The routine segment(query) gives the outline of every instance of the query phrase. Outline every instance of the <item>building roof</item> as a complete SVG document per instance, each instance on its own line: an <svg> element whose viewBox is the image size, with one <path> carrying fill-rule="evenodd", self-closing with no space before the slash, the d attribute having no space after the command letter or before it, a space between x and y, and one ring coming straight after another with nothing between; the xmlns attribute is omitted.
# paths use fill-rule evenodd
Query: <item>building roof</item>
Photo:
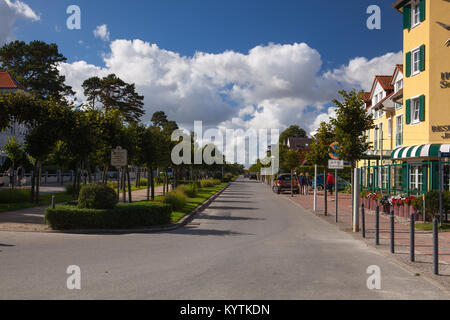
<svg viewBox="0 0 450 320"><path fill-rule="evenodd" d="M394 86L395 85L394 80L395 80L398 73L401 72L403 75L403 64L397 64L394 70L394 72L391 79L391 86Z"/></svg>
<svg viewBox="0 0 450 320"><path fill-rule="evenodd" d="M369 92L365 92L361 94L361 99L365 102L366 106L366 110L370 108L372 104L371 95L371 93Z"/></svg>
<svg viewBox="0 0 450 320"><path fill-rule="evenodd" d="M394 9L401 13L403 12L403 7L409 2L411 1L409 0L398 0L392 5Z"/></svg>
<svg viewBox="0 0 450 320"><path fill-rule="evenodd" d="M386 76L376 75L370 93L370 94L372 98L373 94L377 81L381 85L383 89L386 93L386 95L388 95L395 90L394 89L394 88L392 84L391 84L393 76Z"/></svg>
<svg viewBox="0 0 450 320"><path fill-rule="evenodd" d="M300 149L309 148L309 147L313 142L313 140L309 138L288 138L287 141L288 148L289 147L293 149Z"/></svg>
<svg viewBox="0 0 450 320"><path fill-rule="evenodd" d="M13 77L12 77L8 71L0 71L0 89L7 90L15 90L13 89L20 90L25 90L25 87L21 84Z"/></svg>

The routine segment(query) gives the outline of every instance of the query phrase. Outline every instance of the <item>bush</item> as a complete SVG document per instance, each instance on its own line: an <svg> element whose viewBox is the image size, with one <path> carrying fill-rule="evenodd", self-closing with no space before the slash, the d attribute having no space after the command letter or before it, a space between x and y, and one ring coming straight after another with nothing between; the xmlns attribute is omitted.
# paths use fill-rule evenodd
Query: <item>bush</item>
<svg viewBox="0 0 450 320"><path fill-rule="evenodd" d="M177 180L176 183L177 186L185 185L189 185L193 184L197 186L198 189L202 188L201 187L201 183L200 181L184 180Z"/></svg>
<svg viewBox="0 0 450 320"><path fill-rule="evenodd" d="M0 191L0 203L8 203L6 204L19 203L28 202L30 199L30 191L28 190L16 189L5 189Z"/></svg>
<svg viewBox="0 0 450 320"><path fill-rule="evenodd" d="M81 209L110 209L114 208L118 201L118 198L115 190L108 186L100 184L91 184L85 186L81 189L79 198L78 207Z"/></svg>
<svg viewBox="0 0 450 320"><path fill-rule="evenodd" d="M225 183L233 181L233 175L230 173L228 173L224 175L223 182L227 182Z"/></svg>
<svg viewBox="0 0 450 320"><path fill-rule="evenodd" d="M185 194L186 196L190 198L194 198L197 196L198 192L198 188L196 184L191 184L189 185L182 185L178 186L176 190L181 192Z"/></svg>
<svg viewBox="0 0 450 320"><path fill-rule="evenodd" d="M154 226L167 225L171 223L171 216L172 210L169 205L141 202L143 203L125 204L119 204L113 209L108 210L88 209L81 209L75 206L58 206L54 209L50 208L46 210L45 219L46 223L53 229L58 230L93 229L127 229L141 227L149 227Z"/></svg>
<svg viewBox="0 0 450 320"><path fill-rule="evenodd" d="M174 211L178 211L182 210L185 206L187 202L187 198L185 194L183 192L179 191L175 191L175 192L168 193L163 199L163 203L166 204L170 204L172 207Z"/></svg>
<svg viewBox="0 0 450 320"><path fill-rule="evenodd" d="M221 182L220 180L216 179L206 179L201 181L201 186L202 188L206 188L213 187L220 184Z"/></svg>
<svg viewBox="0 0 450 320"><path fill-rule="evenodd" d="M147 181L149 181L145 178L140 178L140 179L137 184L137 187L146 187L147 185Z"/></svg>

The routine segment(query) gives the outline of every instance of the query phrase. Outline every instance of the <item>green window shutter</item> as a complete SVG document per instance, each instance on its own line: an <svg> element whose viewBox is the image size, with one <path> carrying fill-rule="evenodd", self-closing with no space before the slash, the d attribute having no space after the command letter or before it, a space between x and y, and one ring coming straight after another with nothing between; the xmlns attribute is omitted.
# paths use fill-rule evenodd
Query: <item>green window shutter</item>
<svg viewBox="0 0 450 320"><path fill-rule="evenodd" d="M406 55L405 59L406 71L406 77L410 77L411 75L411 52L407 52Z"/></svg>
<svg viewBox="0 0 450 320"><path fill-rule="evenodd" d="M410 29L411 27L411 5L408 5L403 8L403 29Z"/></svg>
<svg viewBox="0 0 450 320"><path fill-rule="evenodd" d="M427 192L428 190L428 165L424 165L422 166L423 180L423 186L422 190L423 192Z"/></svg>
<svg viewBox="0 0 450 320"><path fill-rule="evenodd" d="M420 71L424 71L425 69L425 45L422 45L420 48Z"/></svg>
<svg viewBox="0 0 450 320"><path fill-rule="evenodd" d="M423 95L421 96L420 97L420 111L419 113L420 121L425 121L425 96Z"/></svg>
<svg viewBox="0 0 450 320"><path fill-rule="evenodd" d="M409 125L411 122L411 100L409 99L407 100L406 101L406 107L405 120L407 125Z"/></svg>
<svg viewBox="0 0 450 320"><path fill-rule="evenodd" d="M425 21L426 17L426 0L421 0L420 3L420 20L421 22Z"/></svg>

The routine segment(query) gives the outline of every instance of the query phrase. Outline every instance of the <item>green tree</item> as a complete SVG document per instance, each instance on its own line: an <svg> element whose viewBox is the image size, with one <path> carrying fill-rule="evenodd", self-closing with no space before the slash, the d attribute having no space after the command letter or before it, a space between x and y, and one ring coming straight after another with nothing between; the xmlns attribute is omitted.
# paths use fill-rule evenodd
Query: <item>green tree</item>
<svg viewBox="0 0 450 320"><path fill-rule="evenodd" d="M33 41L28 44L22 41L13 41L0 48L0 59L1 67L9 71L28 91L36 94L40 98L47 98L52 97L58 101L64 101L66 96L74 94L71 87L65 84L65 76L61 75L58 69L59 64L68 60L59 52L57 44L50 44L40 41Z"/></svg>
<svg viewBox="0 0 450 320"><path fill-rule="evenodd" d="M89 105L92 109L103 108L106 113L114 109L119 110L124 117L125 121L130 122L139 122L139 120L145 113L143 108L144 104L144 97L139 95L136 91L134 84L128 84L113 74L111 74L101 79L97 77L93 77L86 80L83 84L84 94L87 98Z"/></svg>
<svg viewBox="0 0 450 320"><path fill-rule="evenodd" d="M348 92L344 90L338 92L342 96L343 101L334 98L333 102L336 106L336 118L330 120L335 129L336 141L340 144L339 157L343 160L350 161L352 170L351 184L354 186L354 169L358 161L362 159L367 151L371 149L371 144L367 141L367 137L364 133L368 130L373 129L374 124L372 115L366 112L364 101L361 99L362 93L355 90Z"/></svg>
<svg viewBox="0 0 450 320"><path fill-rule="evenodd" d="M286 140L289 138L307 138L307 134L305 130L296 125L291 125L290 127L281 133L280 138L279 140L281 145L285 144Z"/></svg>

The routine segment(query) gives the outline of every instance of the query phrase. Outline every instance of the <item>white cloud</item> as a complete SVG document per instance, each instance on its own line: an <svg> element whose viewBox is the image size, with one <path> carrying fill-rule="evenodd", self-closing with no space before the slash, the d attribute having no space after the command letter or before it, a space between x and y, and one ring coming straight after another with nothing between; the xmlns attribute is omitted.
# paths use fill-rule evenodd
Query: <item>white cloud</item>
<svg viewBox="0 0 450 320"><path fill-rule="evenodd" d="M105 24L98 26L94 29L93 33L96 38L99 38L104 41L107 42L110 40L110 33L108 30L108 26Z"/></svg>
<svg viewBox="0 0 450 320"><path fill-rule="evenodd" d="M39 21L40 17L25 3L18 0L14 1L10 0L0 0L0 45L8 42L14 39L13 33L14 25L17 20L22 18L27 19L33 21Z"/></svg>
<svg viewBox="0 0 450 320"><path fill-rule="evenodd" d="M255 47L246 54L231 51L215 54L200 52L191 57L182 56L177 53L159 48L157 45L139 40L116 40L110 43L110 52L104 56L105 67L96 66L83 61L61 64L61 70L66 76L68 82L77 92L77 98L83 99L81 84L87 78L96 75L103 77L113 72L127 82L135 83L139 93L145 96L146 117L142 120L147 121L155 111L164 110L170 118L175 120L185 128L192 128L194 121L202 120L205 126L217 126L223 130L230 128L252 129L271 128L283 129L292 124L297 124L311 132L317 128L321 121L327 121L333 114L333 109L328 109L327 105L337 94L339 89L369 89L374 75L379 74L391 74L396 63L402 63L402 53L390 53L373 59L357 58L350 60L349 64L333 70L321 72L322 60L318 51L304 43L284 44L273 44Z"/></svg>

